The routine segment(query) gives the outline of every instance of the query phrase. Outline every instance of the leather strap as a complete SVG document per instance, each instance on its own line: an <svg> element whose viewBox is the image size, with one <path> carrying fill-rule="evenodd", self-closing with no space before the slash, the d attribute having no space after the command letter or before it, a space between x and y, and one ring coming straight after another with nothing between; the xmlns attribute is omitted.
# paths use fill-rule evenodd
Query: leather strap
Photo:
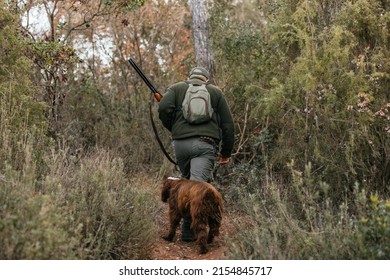
<svg viewBox="0 0 390 280"><path fill-rule="evenodd" d="M171 157L164 147L164 146L160 138L159 137L155 123L153 118L152 107L152 102L150 102L149 105L149 109L151 122L154 133L157 141L161 149L168 160L176 166L177 166L177 164Z"/></svg>

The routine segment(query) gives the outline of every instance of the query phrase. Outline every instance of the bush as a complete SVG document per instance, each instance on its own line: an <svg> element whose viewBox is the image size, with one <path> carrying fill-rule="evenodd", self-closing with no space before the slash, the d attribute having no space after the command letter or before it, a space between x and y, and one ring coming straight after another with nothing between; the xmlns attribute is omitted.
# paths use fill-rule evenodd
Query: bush
<svg viewBox="0 0 390 280"><path fill-rule="evenodd" d="M107 152L100 151L83 159L79 163L63 169L61 158L55 157L55 169L58 173L48 174L44 192L55 193L56 204L66 206L67 214L73 218L72 227L81 227L81 241L87 252L86 257L94 259L127 258L146 258L148 245L151 235L153 204L153 197L143 190L129 183L123 171L123 164L120 158L112 158ZM141 215L145 219L138 219ZM68 171L65 174L62 170Z"/></svg>
<svg viewBox="0 0 390 280"><path fill-rule="evenodd" d="M353 249L355 247L354 254L365 259L390 259L390 201L382 200L375 196L371 196L368 205L366 213L363 213L360 219L356 221L356 230L351 238Z"/></svg>
<svg viewBox="0 0 390 280"><path fill-rule="evenodd" d="M139 188L140 183L128 181L123 171L123 165L120 159L111 157L107 152L100 150L80 160L70 157L64 152L53 153L47 159L47 164L49 171L41 184L40 191L35 190L34 180L30 180L34 170L33 163L30 169L23 172L16 172L9 168L1 182L0 205L0 231L2 238L0 242L0 259L143 259L148 258L148 250L152 236L153 214L156 196L152 195L144 179L144 188Z"/></svg>
<svg viewBox="0 0 390 280"><path fill-rule="evenodd" d="M251 186L249 192L244 184L237 188L240 194L236 204L241 205L250 218L246 228L241 225L237 235L232 237L229 241L230 258L235 259L384 259L390 258L389 243L390 232L389 223L390 206L388 202L379 200L375 197L371 197L371 205L367 206L367 195L365 190L355 185L353 194L342 198L338 204L332 201L332 195L328 192L333 189L327 184L313 178L309 164L304 172L300 172L290 165L292 180L291 186L279 185L274 182L259 187L257 192L254 192Z"/></svg>
<svg viewBox="0 0 390 280"><path fill-rule="evenodd" d="M283 1L262 3L270 9L268 14L264 13L264 22L258 18L238 19L224 6L216 12L215 31L215 46L218 59L222 86L233 104L232 109L236 119L238 140L235 161L242 165L246 163L264 165L265 175L290 183L287 164L293 160L300 170L310 163L317 177L329 184L335 201L350 193L356 181L370 192L386 195L389 184L390 173L389 140L388 111L389 65L388 30L390 15L382 1L331 1L324 8L320 1ZM256 147L255 143L265 131L271 138Z"/></svg>

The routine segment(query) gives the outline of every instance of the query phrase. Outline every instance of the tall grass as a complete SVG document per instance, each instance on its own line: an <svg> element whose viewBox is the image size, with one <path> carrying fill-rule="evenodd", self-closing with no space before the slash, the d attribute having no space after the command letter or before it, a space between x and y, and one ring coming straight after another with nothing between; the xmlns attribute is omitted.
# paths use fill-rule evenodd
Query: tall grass
<svg viewBox="0 0 390 280"><path fill-rule="evenodd" d="M123 162L118 158L112 157L107 151L97 150L81 159L73 158L64 151L54 151L45 157L47 168L46 174L38 182L35 162L27 154L23 170L15 170L9 165L0 179L0 259L148 259L148 251L153 235L153 214L157 196L153 195L152 183L145 179L142 183L127 178L123 170ZM26 143L25 150L31 149L31 145Z"/></svg>
<svg viewBox="0 0 390 280"><path fill-rule="evenodd" d="M336 204L339 199L335 199L328 191L332 188L324 182L318 182L311 176L310 164L303 173L291 168L293 179L289 186L279 184L274 180L259 186L254 190L253 185L256 181L249 178L249 185L238 185L233 187L226 196L235 199L235 203L248 215L250 221L245 229L241 227L239 233L229 239L230 258L235 259L390 259L390 201L382 200L372 194L367 194L365 190L356 185L350 196L341 198L342 203ZM228 194L234 192L234 196Z"/></svg>

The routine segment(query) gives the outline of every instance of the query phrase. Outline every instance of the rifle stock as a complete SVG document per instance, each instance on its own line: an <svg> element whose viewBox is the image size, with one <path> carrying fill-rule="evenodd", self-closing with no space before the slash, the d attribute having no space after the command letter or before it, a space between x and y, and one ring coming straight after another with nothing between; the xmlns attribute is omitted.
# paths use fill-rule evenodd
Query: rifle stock
<svg viewBox="0 0 390 280"><path fill-rule="evenodd" d="M162 98L162 95L161 94L157 92L158 93L153 93L155 98L159 103Z"/></svg>
<svg viewBox="0 0 390 280"><path fill-rule="evenodd" d="M140 69L132 58L129 58L128 61L130 64L141 78L149 88L153 94L156 100L159 102L162 98L163 97L154 86L150 81L144 74L141 69Z"/></svg>

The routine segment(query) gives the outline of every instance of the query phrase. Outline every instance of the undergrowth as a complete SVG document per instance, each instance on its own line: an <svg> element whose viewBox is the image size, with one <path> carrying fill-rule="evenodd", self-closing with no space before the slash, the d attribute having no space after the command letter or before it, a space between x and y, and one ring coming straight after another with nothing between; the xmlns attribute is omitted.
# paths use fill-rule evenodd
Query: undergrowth
<svg viewBox="0 0 390 280"><path fill-rule="evenodd" d="M48 171L40 182L37 178L35 162L27 157L23 170L15 170L10 166L6 167L5 172L0 181L0 259L148 259L148 252L153 236L153 216L157 196L152 195L154 183L148 178L127 178L123 170L122 159L111 156L109 152L102 150L98 150L81 159L73 158L64 151L54 151L45 158Z"/></svg>
<svg viewBox="0 0 390 280"><path fill-rule="evenodd" d="M330 187L327 183L318 181L313 178L310 165L302 173L290 166L292 174L292 181L291 185L278 184L275 179L266 184L255 184L260 181L248 173L247 185L236 185L232 181L231 186L225 194L230 203L240 205L240 209L249 216L251 221L245 229L241 227L237 234L229 238L229 258L234 259L344 259L390 259L390 204L389 200L379 198L374 194L369 194L357 184L349 194L342 198L335 198L329 193Z"/></svg>

